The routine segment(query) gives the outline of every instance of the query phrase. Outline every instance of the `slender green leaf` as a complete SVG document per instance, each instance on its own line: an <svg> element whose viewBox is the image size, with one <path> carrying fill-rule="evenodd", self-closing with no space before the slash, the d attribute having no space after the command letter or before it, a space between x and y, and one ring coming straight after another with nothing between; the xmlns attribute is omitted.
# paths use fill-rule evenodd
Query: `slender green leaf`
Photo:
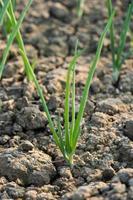
<svg viewBox="0 0 133 200"><path fill-rule="evenodd" d="M33 0L29 0L27 4L24 9L19 18L18 23L17 22L13 28L13 30L8 39L7 44L7 45L4 51L2 60L0 64L0 78L1 78L4 67L5 64L10 50L10 48L14 40L14 39L16 36L19 30L19 28L20 28L24 18L27 12L28 11Z"/></svg>
<svg viewBox="0 0 133 200"><path fill-rule="evenodd" d="M9 7L9 1L11 0L5 0L4 3L0 0L1 6L2 4L2 9L0 13L0 27L2 25L4 17L7 11L8 5Z"/></svg>
<svg viewBox="0 0 133 200"><path fill-rule="evenodd" d="M79 51L74 57L70 63L68 68L67 77L66 84L65 99L65 108L64 113L65 129L65 143L67 151L71 151L70 142L70 132L69 117L69 103L70 97L71 85L70 87L71 83L71 73L73 69L76 64L77 60L80 55Z"/></svg>
<svg viewBox="0 0 133 200"><path fill-rule="evenodd" d="M71 132L73 132L75 123L75 68L74 66L72 73L72 121L71 128Z"/></svg>
<svg viewBox="0 0 133 200"><path fill-rule="evenodd" d="M31 66L29 64L29 72L31 76L37 90L37 92L40 98L42 105L47 117L49 124L50 129L53 135L53 137L57 146L59 147L62 153L63 153L62 150L61 143L55 129L53 122L51 118L51 116L48 109L46 102L44 98L42 90L38 82ZM28 60L24 52L20 49L21 54L23 57L23 58L27 64L28 66Z"/></svg>
<svg viewBox="0 0 133 200"><path fill-rule="evenodd" d="M72 72L72 87L71 91L72 95L71 93L72 99L72 117L71 115L72 119L70 131L70 145L72 145L72 135L74 134L72 134L74 130L75 122L75 71L76 63L73 67ZM78 51L78 45L79 41L77 40L75 48L75 57L77 55Z"/></svg>
<svg viewBox="0 0 133 200"><path fill-rule="evenodd" d="M112 19L112 23L110 27L110 33L111 47L112 56L113 66L115 66L115 41L114 26L113 21ZM113 12L113 9L112 0L107 0L108 14L109 18L112 14Z"/></svg>
<svg viewBox="0 0 133 200"><path fill-rule="evenodd" d="M80 134L79 130L82 118L83 118L83 115L86 103L88 97L89 89L91 84L92 78L93 78L96 67L99 60L102 48L105 36L109 29L112 23L112 22L114 15L114 11L109 19L107 24L100 38L98 46L96 53L96 54L90 67L90 69L88 73L88 76L83 93L80 104L80 106L77 118L76 119L75 125L73 133L73 151L75 151L76 146L78 138L79 138L79 134Z"/></svg>
<svg viewBox="0 0 133 200"><path fill-rule="evenodd" d="M117 52L116 65L117 70L120 71L121 67L121 58L125 45L127 33L128 32L131 19L133 8L133 0L131 4L130 4L127 12L125 22L124 20L122 31L120 37L120 41Z"/></svg>
<svg viewBox="0 0 133 200"><path fill-rule="evenodd" d="M8 15L9 15L11 19L10 22L10 26L13 27L17 24L17 21L14 13L12 1L10 0L10 2L8 10ZM16 36L16 38L19 48L20 49L24 52L27 57L26 52L23 40L19 29L18 30ZM28 66L25 64L24 60L23 60L25 68L25 72L27 76L28 80L32 80L31 79ZM30 64L29 60L28 63Z"/></svg>

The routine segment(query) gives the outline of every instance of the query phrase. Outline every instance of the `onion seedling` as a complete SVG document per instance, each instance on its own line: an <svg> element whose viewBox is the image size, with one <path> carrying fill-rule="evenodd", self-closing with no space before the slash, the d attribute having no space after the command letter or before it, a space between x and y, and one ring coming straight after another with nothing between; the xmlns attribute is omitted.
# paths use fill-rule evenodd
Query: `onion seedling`
<svg viewBox="0 0 133 200"><path fill-rule="evenodd" d="M0 76L1 78L4 67L5 64L9 53L10 47L13 43L15 36L17 41L19 49L21 49L27 58L26 51L24 45L24 43L19 29L20 29L23 20L27 11L28 11L31 4L33 0L29 0L26 6L25 7L24 11L21 15L18 21L18 24L14 13L13 4L11 0L4 0L6 1L0 0L0 2L2 6L2 10L0 16L0 25L6 26L4 25L7 25L3 23L7 23L9 30L13 32L10 32L9 37L7 41L7 45L5 51L4 51L2 60L0 64ZM29 63L25 64L24 60L23 60L25 68L25 72L27 76L28 80L32 80L31 79L29 71L29 67L30 63L27 57L28 62ZM5 22L3 21L5 16L7 17L6 21ZM15 1L14 2L15 4Z"/></svg>
<svg viewBox="0 0 133 200"><path fill-rule="evenodd" d="M81 123L88 96L89 90L96 67L99 60L104 40L105 36L111 25L114 14L114 12L109 19L107 24L100 38L95 56L91 63L90 68L86 82L81 99L78 113L76 118L75 111L75 68L77 61L81 54L82 53L76 50L73 58L69 65L67 74L66 87L65 93L64 118L64 124L63 129L59 118L58 116L57 125L57 130L55 124L52 119L48 108L40 85L39 84L37 79L31 66L29 66L29 71L36 88L42 104L44 111L46 114L48 121L50 130L53 135L54 140L56 144L62 153L62 154L64 158L71 167L73 164L73 156L75 153L76 148L79 137L81 133L80 128ZM23 57L23 60L25 60L25 64L28 64L28 60L23 51L20 50ZM70 116L70 107L69 109L70 101L70 96L72 100L72 108L71 117ZM72 118L71 122L69 118Z"/></svg>
<svg viewBox="0 0 133 200"><path fill-rule="evenodd" d="M63 129L59 117L57 121L57 127L52 119L43 94L41 87L38 82L33 70L31 66L24 50L20 44L19 48L20 52L24 62L25 66L27 66L27 71L34 83L41 101L48 120L50 130L53 135L56 144L62 153L62 154L69 165L72 166L73 162L73 155L75 154L77 143L81 133L80 128L81 122L83 118L83 115L87 100L90 87L95 70L100 57L101 52L105 36L111 25L114 15L114 11L111 15L105 28L101 35L96 53L91 63L90 68L86 82L81 99L77 116L75 114L75 68L77 61L81 54L76 47L75 55L70 63L68 68L66 84L64 114L64 124ZM7 42L7 45L4 51L1 63L0 64L0 78L2 75L3 70L7 59L10 48L16 36L19 43L21 39L19 30L26 14L33 0L29 0L27 4L21 14L18 20L14 19L14 16L12 8L11 0L5 0L2 9L0 21L2 22L4 17L5 13L7 14L12 23L12 31L9 35ZM70 102L70 96L72 99L72 109L71 116L72 120L70 122L70 110L69 106Z"/></svg>
<svg viewBox="0 0 133 200"><path fill-rule="evenodd" d="M110 33L111 49L112 58L113 68L113 82L116 83L117 83L118 80L120 75L120 71L122 66L123 60L123 53L126 41L127 33L129 29L131 19L132 15L133 7L133 0L129 5L126 15L122 28L121 35L120 33L119 43L117 47L116 48L115 41L115 37L114 24L112 20L112 25L110 27ZM113 7L112 0L107 0L108 15L109 17L111 16L113 11Z"/></svg>

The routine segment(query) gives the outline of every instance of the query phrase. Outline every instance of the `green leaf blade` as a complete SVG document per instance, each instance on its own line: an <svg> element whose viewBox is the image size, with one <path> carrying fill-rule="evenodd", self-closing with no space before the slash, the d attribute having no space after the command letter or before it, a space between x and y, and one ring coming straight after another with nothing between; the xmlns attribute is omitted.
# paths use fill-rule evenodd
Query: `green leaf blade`
<svg viewBox="0 0 133 200"><path fill-rule="evenodd" d="M38 82L31 66L29 65L28 64L28 60L25 54L21 49L20 52L21 50L21 54L23 57L24 61L27 65L29 67L29 71L30 75L31 76L37 90L37 92L41 100L42 105L47 117L50 129L51 133L52 132L54 140L56 144L59 148L61 151L62 152L61 142L59 138L57 133L56 132L53 121L52 122L51 116L48 109L46 102L44 98L42 90Z"/></svg>
<svg viewBox="0 0 133 200"><path fill-rule="evenodd" d="M0 27L2 25L3 21L4 18L7 11L7 9L9 5L10 0L5 0L4 3L1 1L0 2L2 6L2 9L0 13Z"/></svg>
<svg viewBox="0 0 133 200"><path fill-rule="evenodd" d="M19 29L20 28L25 16L31 5L33 0L29 0L27 4L21 14L17 23L14 27L12 33L11 33L7 42L7 45L4 51L2 60L0 64L0 79L1 77L3 72L4 66L6 62L10 49L10 48Z"/></svg>
<svg viewBox="0 0 133 200"><path fill-rule="evenodd" d="M73 58L69 65L67 75L66 85L65 100L64 118L65 124L65 141L66 151L71 152L70 137L70 130L69 115L69 108L70 92L71 88L70 83L71 85L71 79L72 71L74 68L76 64L78 57L79 59L80 53L77 53Z"/></svg>
<svg viewBox="0 0 133 200"><path fill-rule="evenodd" d="M113 66L115 66L115 61L116 63L115 56L115 40L114 25L112 20L112 23L110 27L110 34L111 48L112 58ZM107 0L108 15L110 18L112 14L113 13L113 9L112 0Z"/></svg>
<svg viewBox="0 0 133 200"><path fill-rule="evenodd" d="M74 130L73 137L73 150L74 152L76 147L77 141L79 137L80 132L79 132L81 121L82 120L85 107L89 91L89 90L91 83L96 67L99 60L103 44L105 36L109 29L112 23L112 22L114 15L114 11L113 13L109 19L107 24L100 38L98 46L96 53L96 54L90 67L89 74L88 72L88 77L86 82L82 96L79 110L78 115L76 119Z"/></svg>
<svg viewBox="0 0 133 200"><path fill-rule="evenodd" d="M125 46L127 33L128 32L131 19L133 8L133 0L132 3L129 5L125 20L123 24L122 32L121 32L119 45L117 51L116 66L117 70L120 71L122 62L120 61L122 60L121 57Z"/></svg>

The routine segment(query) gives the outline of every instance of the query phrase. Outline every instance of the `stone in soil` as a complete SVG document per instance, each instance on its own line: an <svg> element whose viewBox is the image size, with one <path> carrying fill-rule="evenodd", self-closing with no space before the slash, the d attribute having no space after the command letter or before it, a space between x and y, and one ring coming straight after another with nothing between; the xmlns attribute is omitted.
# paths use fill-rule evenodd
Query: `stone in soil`
<svg viewBox="0 0 133 200"><path fill-rule="evenodd" d="M125 123L124 133L127 137L133 141L133 119L129 120L128 119Z"/></svg>
<svg viewBox="0 0 133 200"><path fill-rule="evenodd" d="M47 125L47 120L43 112L42 112L38 109L35 107L24 107L26 108L22 108L22 110L17 114L16 119L16 123L17 123L23 128L27 130L31 130L45 128L46 123Z"/></svg>
<svg viewBox="0 0 133 200"><path fill-rule="evenodd" d="M23 151L23 152L27 152L33 150L34 146L30 141L26 140L24 141L23 141L21 145L20 144L19 149Z"/></svg>
<svg viewBox="0 0 133 200"><path fill-rule="evenodd" d="M62 21L67 22L70 20L70 15L66 7L59 3L55 3L53 4L55 5L51 6L50 11L51 16L52 16Z"/></svg>
<svg viewBox="0 0 133 200"><path fill-rule="evenodd" d="M92 126L103 127L108 126L109 122L110 116L104 113L100 112L95 112L92 116L91 121L92 122L90 122Z"/></svg>
<svg viewBox="0 0 133 200"><path fill-rule="evenodd" d="M19 179L24 183L22 184L27 185L32 184L37 186L41 186L45 184L49 184L50 182L54 177L56 173L55 169L52 163L51 158L50 156L37 150L30 151L25 153L25 148L28 149L29 145L25 147L23 143L24 152L19 149L23 149L21 144L21 148L10 148L0 153L0 174L1 176L5 176L10 181L15 181Z"/></svg>
<svg viewBox="0 0 133 200"><path fill-rule="evenodd" d="M0 134L6 134L4 135L8 134L7 135L12 133L12 129L14 129L12 127L15 116L15 114L11 111L7 111L9 112L1 113L0 116Z"/></svg>
<svg viewBox="0 0 133 200"><path fill-rule="evenodd" d="M108 98L104 100L102 100L99 102L98 103L97 108L96 110L100 112L106 113L110 115L113 115L117 113L126 111L126 105L118 98Z"/></svg>

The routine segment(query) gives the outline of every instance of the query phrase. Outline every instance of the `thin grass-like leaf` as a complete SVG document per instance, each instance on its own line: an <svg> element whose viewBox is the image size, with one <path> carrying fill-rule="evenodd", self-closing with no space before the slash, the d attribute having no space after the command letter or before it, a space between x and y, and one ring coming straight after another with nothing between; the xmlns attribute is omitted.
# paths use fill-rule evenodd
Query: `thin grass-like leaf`
<svg viewBox="0 0 133 200"><path fill-rule="evenodd" d="M72 119L71 128L71 132L73 132L75 123L75 68L74 66L72 73Z"/></svg>
<svg viewBox="0 0 133 200"><path fill-rule="evenodd" d="M70 131L69 116L69 102L70 98L71 84L71 73L73 69L76 64L77 60L80 55L79 51L74 57L70 63L68 68L67 77L66 84L65 99L65 108L64 113L65 129L65 143L66 149L68 152L71 151L70 142Z"/></svg>
<svg viewBox="0 0 133 200"><path fill-rule="evenodd" d="M122 31L120 37L120 41L117 52L116 65L118 71L120 71L121 67L121 58L125 45L127 33L128 32L131 19L133 8L133 0L131 4L130 4L127 12L125 22L124 20Z"/></svg>
<svg viewBox="0 0 133 200"><path fill-rule="evenodd" d="M60 141L57 133L56 132L53 122L51 118L51 116L48 109L46 102L44 98L42 90L38 82L31 66L29 66L29 72L31 76L37 90L37 92L40 98L42 105L47 117L49 124L50 129L53 135L53 137L57 146L58 146L62 153L63 153L62 150L61 142ZM28 60L24 52L20 49L21 53L21 54L23 57L23 58L27 64L28 66Z"/></svg>
<svg viewBox="0 0 133 200"><path fill-rule="evenodd" d="M24 18L27 12L28 11L33 0L29 0L23 11L20 16L18 22L14 27L12 33L11 33L7 42L7 45L4 51L1 63L0 64L0 78L1 78L4 67L5 64L10 50L10 48L19 29L20 28Z"/></svg>
<svg viewBox="0 0 133 200"><path fill-rule="evenodd" d="M72 134L74 130L75 122L75 71L76 63L73 67L71 74L72 72L72 87L71 91L72 101L72 117L71 115L72 119L70 130L70 146L72 143ZM77 55L78 51L78 45L79 41L77 40L75 48L75 57Z"/></svg>
<svg viewBox="0 0 133 200"><path fill-rule="evenodd" d="M4 3L0 0L0 2L2 6L2 8L0 14L0 27L2 25L3 21L4 18L7 11L7 9L9 5L10 0L5 0Z"/></svg>
<svg viewBox="0 0 133 200"><path fill-rule="evenodd" d="M119 43L117 47L115 47L115 41L114 26L113 21L110 29L110 33L111 49L112 56L113 68L113 83L117 83L119 76L121 67L123 62L123 58L122 56L126 41L126 38L130 23L132 14L133 6L133 0L131 4L130 3L126 14L126 16L125 21L124 21L122 29L119 40ZM107 0L108 13L109 17L113 11L113 9L112 0Z"/></svg>
<svg viewBox="0 0 133 200"><path fill-rule="evenodd" d="M10 3L8 9L8 15L9 15L11 19L10 22L10 26L13 27L17 24L17 22L14 12L13 8L13 4L11 0L10 1ZM18 43L19 49L21 49L25 54L27 57L26 52L23 40L21 35L20 30L18 30L16 35L16 39ZM29 71L29 67L24 63L25 69L25 72L27 76L28 80L32 80L31 79ZM30 63L28 60L28 65L30 65ZM24 60L22 61L24 62Z"/></svg>
<svg viewBox="0 0 133 200"><path fill-rule="evenodd" d="M114 24L112 20L112 23L110 27L110 34L111 46L112 58L113 64L115 67L115 38L114 34L115 36L114 31ZM109 18L112 14L113 12L113 9L112 0L107 0L108 14Z"/></svg>
<svg viewBox="0 0 133 200"><path fill-rule="evenodd" d="M14 0L13 2L10 0L9 1L9 5L7 11L6 9L7 18L5 26L8 26L7 30L8 28L8 30L12 30L13 28L17 23L17 22L14 12L15 3L16 1ZM16 39L18 43L19 48L24 52L27 57L26 52L23 40L21 34L20 30L18 30L16 35ZM29 69L27 65L25 64L24 59L23 61L25 68L25 72L27 76L28 80L31 80L30 74L28 70ZM4 5L3 0L1 0L2 7ZM28 60L28 64L30 65L30 63Z"/></svg>
<svg viewBox="0 0 133 200"><path fill-rule="evenodd" d="M3 24L2 22L3 26L2 27L4 36L7 36L7 32L11 31L11 22L10 24L11 20L11 17L9 13L8 14L8 9L7 7L5 15L3 19ZM3 0L0 0L1 6L4 7L4 3ZM9 0L9 4L10 4L10 0ZM8 6L9 8L9 5Z"/></svg>
<svg viewBox="0 0 133 200"><path fill-rule="evenodd" d="M105 36L109 29L112 23L112 22L114 15L114 11L109 19L107 24L101 36L99 41L98 46L96 53L96 54L90 67L90 69L88 73L88 76L85 86L82 96L80 104L80 106L77 118L76 119L75 125L73 133L73 150L74 152L76 147L77 141L78 139L80 134L79 130L82 118L83 118L83 115L86 103L88 97L89 89L91 84L92 78L93 78L96 67L99 60L102 48Z"/></svg>

